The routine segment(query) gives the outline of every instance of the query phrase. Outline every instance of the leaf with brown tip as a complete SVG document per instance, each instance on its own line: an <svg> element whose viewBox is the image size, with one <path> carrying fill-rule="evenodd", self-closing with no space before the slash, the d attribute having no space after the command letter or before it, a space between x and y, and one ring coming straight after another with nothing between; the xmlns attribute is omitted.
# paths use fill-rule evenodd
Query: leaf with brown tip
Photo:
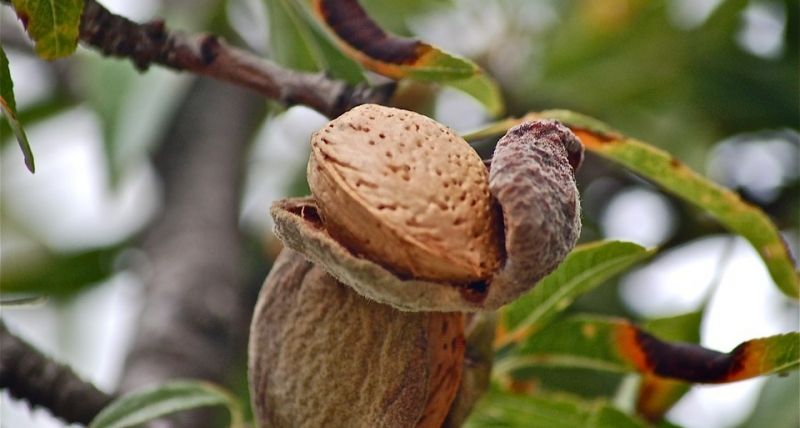
<svg viewBox="0 0 800 428"><path fill-rule="evenodd" d="M587 150L618 164L653 182L674 195L707 211L723 225L748 240L764 261L775 283L784 294L795 299L800 299L800 276L787 246L776 227L765 213L757 207L744 201L738 194L705 178L668 153L644 142L623 135L596 119L566 110L551 110L531 113L520 119L506 119L463 136L469 141L503 133L508 129L525 121L544 118L559 120L573 130Z"/></svg>
<svg viewBox="0 0 800 428"><path fill-rule="evenodd" d="M503 113L504 105L499 88L495 82L475 64L467 59L445 52L438 48L427 43L414 39L399 37L388 33L369 17L357 0L311 0L313 11L335 36L344 52L369 70L394 79L409 78L422 81L439 82L451 85L475 98L485 106L491 115L496 116Z"/></svg>
<svg viewBox="0 0 800 428"><path fill-rule="evenodd" d="M664 341L622 319L596 316L578 316L553 324L529 337L503 360L496 363L497 375L509 374L521 368L534 365L580 367L611 371L624 372L630 371L698 383L725 383L797 369L800 365L800 333L794 332L746 341L727 353L720 352L689 343Z"/></svg>

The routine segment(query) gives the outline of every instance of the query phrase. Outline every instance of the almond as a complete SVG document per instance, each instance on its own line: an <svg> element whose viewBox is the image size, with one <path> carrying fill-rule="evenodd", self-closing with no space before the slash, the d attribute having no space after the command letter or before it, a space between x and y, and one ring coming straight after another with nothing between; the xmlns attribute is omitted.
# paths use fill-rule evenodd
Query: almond
<svg viewBox="0 0 800 428"><path fill-rule="evenodd" d="M398 210L372 210L381 203L365 204L359 193L351 192L346 182L340 186L331 180L315 157L330 152L331 140L324 136L333 134L340 117L315 136L315 151L309 164L309 178L316 197L285 199L273 204L271 213L275 221L275 233L287 246L300 252L361 295L404 311L472 311L496 309L522 295L553 270L574 247L580 234L580 201L574 173L583 156L583 146L571 131L556 121L542 120L526 122L510 130L496 145L487 184L491 195L489 212L476 211L476 217L497 223L486 228L500 230L505 251L495 251L493 233L480 235L492 243L486 253L502 255L502 262L486 278L467 283L411 273L386 260L400 261L396 254L404 254L407 265L414 266L415 260L407 260L409 254L440 262L434 268L441 273L457 251L465 247L463 237L445 225L431 230L451 230L445 237L459 244L440 254L433 252L425 256L422 248L413 246L418 240L404 240L390 226L396 223ZM364 186L364 182L382 182L381 171L361 164L367 156L338 148L334 153L341 158L328 158L326 165L345 174L352 181L365 180L354 188L376 200L382 187ZM420 186L398 186L390 196L399 201L414 200L417 207L424 206L424 201L418 197ZM344 121L345 127L365 127L363 123ZM484 184L475 179L472 184L482 193ZM391 113L382 120L392 122L397 115ZM376 246L377 255L368 252L369 245ZM414 158L428 166L431 159ZM378 114L366 117L377 122ZM451 187L441 187L440 191L447 193Z"/></svg>
<svg viewBox="0 0 800 428"><path fill-rule="evenodd" d="M439 123L414 112L368 104L356 107L331 122L312 136L312 151L308 166L308 180L326 228L332 236L355 254L373 260L402 277L459 283L465 283L487 279L500 265L499 221L494 211L488 185L488 173L479 156L463 139Z"/></svg>
<svg viewBox="0 0 800 428"><path fill-rule="evenodd" d="M402 312L360 296L294 251L285 249L276 261L259 297L251 328L248 370L255 416L262 427L439 427L443 424L460 384L464 355L464 319L461 313Z"/></svg>
<svg viewBox="0 0 800 428"><path fill-rule="evenodd" d="M539 120L523 123L510 129L497 143L492 160L489 185L492 194L502 208L504 225L505 247L507 256L502 270L495 275L494 284L502 284L504 296L497 296L503 301L509 301L527 291L540 280L556 268L577 243L581 230L579 193L575 181L575 170L579 165L583 156L583 146L574 134L568 128L554 120Z"/></svg>

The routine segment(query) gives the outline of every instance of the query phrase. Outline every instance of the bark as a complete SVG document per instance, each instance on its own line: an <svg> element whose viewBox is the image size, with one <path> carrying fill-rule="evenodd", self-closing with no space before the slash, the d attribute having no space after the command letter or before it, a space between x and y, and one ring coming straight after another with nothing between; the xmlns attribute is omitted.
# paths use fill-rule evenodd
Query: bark
<svg viewBox="0 0 800 428"><path fill-rule="evenodd" d="M12 397L26 401L32 406L40 406L46 408L55 416L69 423L88 424L100 410L106 406L113 398L82 379L70 368L47 357L21 339L9 332L4 323L0 321L0 385L0 389L7 389Z"/></svg>
<svg viewBox="0 0 800 428"><path fill-rule="evenodd" d="M147 290L137 338L128 357L120 390L126 391L176 378L195 378L224 383L236 358L245 354L247 328L253 305L242 282L242 238L238 230L239 194L245 149L263 106L261 99L239 88L202 78L196 83L167 133L154 162L164 181L164 205L162 213L146 234L142 247L149 261L147 269L142 271ZM206 426L209 422L202 412L169 421L185 426Z"/></svg>

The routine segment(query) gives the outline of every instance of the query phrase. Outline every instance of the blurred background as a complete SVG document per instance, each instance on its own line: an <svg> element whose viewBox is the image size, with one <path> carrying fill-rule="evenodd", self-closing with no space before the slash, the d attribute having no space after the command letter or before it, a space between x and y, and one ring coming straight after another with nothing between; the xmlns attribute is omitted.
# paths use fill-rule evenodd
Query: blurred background
<svg viewBox="0 0 800 428"><path fill-rule="evenodd" d="M307 193L304 180L309 135L327 120L304 106L286 109L230 86L154 67L140 75L129 62L104 58L82 47L70 58L49 63L36 59L11 8L0 6L0 36L9 58L18 106L36 157L37 174L28 173L7 122L2 123L0 202L0 289L6 297L48 296L0 309L8 328L108 392L136 386L157 378L146 365L149 339L171 329L198 324L225 348L209 376L246 395L244 363L247 323L260 285L280 247L270 232L269 204L277 198ZM599 118L624 133L660 147L765 210L782 231L794 254L798 251L800 208L800 83L798 53L800 6L797 1L759 0L497 0L361 0L374 18L393 33L415 36L476 61L501 83L510 115L551 108L566 108ZM577 179L583 200L583 242L612 237L662 249L652 261L583 297L570 310L623 316L638 321L695 312L700 344L725 352L747 339L800 329L799 306L779 293L757 255L746 242L725 232L713 219L613 165L589 155ZM302 46L284 43L286 29L265 0L101 0L112 11L141 22L162 16L171 28L190 32L211 31L253 51L301 70L314 67ZM667 415L668 421L686 427L798 427L800 378L796 372L789 376L755 379L722 386L694 386ZM491 120L477 102L454 90L404 82L394 103L432 116L458 131L472 130ZM622 375L550 368L541 375L542 387L565 390L588 397L613 395L623 379ZM60 427L62 423L5 395L0 398L0 424L4 427ZM173 314L170 309L183 305L201 309Z"/></svg>

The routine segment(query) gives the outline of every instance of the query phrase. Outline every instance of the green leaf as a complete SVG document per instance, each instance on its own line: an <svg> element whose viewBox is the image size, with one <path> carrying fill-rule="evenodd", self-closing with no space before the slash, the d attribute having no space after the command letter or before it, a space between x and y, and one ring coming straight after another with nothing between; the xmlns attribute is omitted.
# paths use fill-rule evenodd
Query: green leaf
<svg viewBox="0 0 800 428"><path fill-rule="evenodd" d="M273 55L276 61L291 68L309 71L315 71L322 70L351 84L356 84L365 80L360 66L339 51L313 18L308 10L296 0L264 0L268 9L270 24L270 41Z"/></svg>
<svg viewBox="0 0 800 428"><path fill-rule="evenodd" d="M221 405L226 407L231 414L231 427L241 427L243 423L240 405L234 396L227 391L215 385L206 382L194 381L174 381L159 386L128 394L114 401L101 411L92 421L88 428L122 428L135 426L169 414L196 408Z"/></svg>
<svg viewBox="0 0 800 428"><path fill-rule="evenodd" d="M31 173L35 172L35 164L33 154L26 134L17 116L17 112L15 99L13 91L13 82L10 75L8 58L0 45L0 109L14 133L24 157L24 161L26 166Z"/></svg>
<svg viewBox="0 0 800 428"><path fill-rule="evenodd" d="M511 428L545 427L552 428L572 428L577 427L600 428L628 428L645 427L645 424L631 416L627 415L604 401L585 401L564 395L518 395L494 390L484 396L464 426L468 428L500 427Z"/></svg>
<svg viewBox="0 0 800 428"><path fill-rule="evenodd" d="M121 247L117 246L113 246L68 254L54 253L48 252L42 255L37 255L31 263L19 261L0 270L0 293L31 293L58 296L64 296L72 294L83 289L89 285L97 283L109 277L113 272L113 262Z"/></svg>
<svg viewBox="0 0 800 428"><path fill-rule="evenodd" d="M643 325L644 329L662 339L692 343L699 343L700 339L700 328L704 310L700 310L673 316L658 318L647 320Z"/></svg>
<svg viewBox="0 0 800 428"><path fill-rule="evenodd" d="M500 115L504 110L504 104L500 90L496 82L477 65L468 59L446 52L437 47L421 41L398 37L383 30L366 12L356 0L309 0L317 16L339 43L345 54L373 72L398 80L404 78L446 84L466 93L482 103L490 114L494 116Z"/></svg>
<svg viewBox="0 0 800 428"><path fill-rule="evenodd" d="M16 12L34 43L36 52L42 58L50 60L70 55L76 49L79 32L80 19L84 4L84 0L11 0Z"/></svg>
<svg viewBox="0 0 800 428"><path fill-rule="evenodd" d="M447 81L446 84L471 96L484 105L489 114L494 117L501 115L505 108L503 98L499 87L496 82L481 71L480 71L468 79Z"/></svg>
<svg viewBox="0 0 800 428"><path fill-rule="evenodd" d="M590 243L576 247L559 266L556 270L546 277L528 293L501 309L501 320L496 343L497 348L520 342L546 325L561 311L567 307L578 297L653 254L655 250L649 250L632 243L615 241Z"/></svg>
<svg viewBox="0 0 800 428"><path fill-rule="evenodd" d="M757 207L743 201L738 194L703 177L669 154L643 142L624 136L598 120L566 110L553 110L536 113L531 113L520 119L509 119L490 125L485 128L465 135L464 139L473 140L504 132L522 121L547 118L559 120L571 128L581 140L587 150L625 167L658 185L682 199L695 205L708 212L727 228L748 240L764 261L774 281L783 293L796 299L800 299L800 277L786 245L777 229L766 214Z"/></svg>
<svg viewBox="0 0 800 428"><path fill-rule="evenodd" d="M13 82L10 75L9 62L6 54L2 46L0 44L0 95L6 107L16 114L16 104L13 89Z"/></svg>
<svg viewBox="0 0 800 428"><path fill-rule="evenodd" d="M528 366L558 366L579 367L618 372L637 372L701 383L724 383L796 369L800 366L800 333L796 332L752 340L742 343L729 353L723 353L682 342L665 342L632 325L627 321L615 318L581 316L560 321L532 336L525 342L513 349L510 355L498 362L495 367L496 373L501 376Z"/></svg>
<svg viewBox="0 0 800 428"><path fill-rule="evenodd" d="M796 427L800 418L800 408L797 404L800 387L800 373L794 372L788 376L770 378L762 390L755 408L751 415L737 428L775 428Z"/></svg>

